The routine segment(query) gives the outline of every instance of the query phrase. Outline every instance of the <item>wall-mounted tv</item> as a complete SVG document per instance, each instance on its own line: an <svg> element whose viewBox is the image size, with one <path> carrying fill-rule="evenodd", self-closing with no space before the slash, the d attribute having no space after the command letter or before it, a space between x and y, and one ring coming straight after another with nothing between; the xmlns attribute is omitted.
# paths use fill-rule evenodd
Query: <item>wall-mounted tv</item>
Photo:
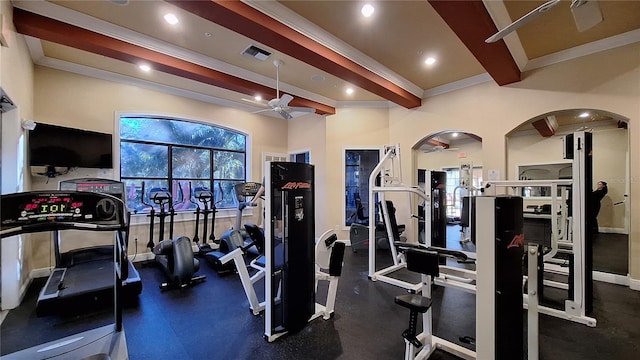
<svg viewBox="0 0 640 360"><path fill-rule="evenodd" d="M112 168L112 135L109 134L64 127L41 123L37 123L34 130L29 131L28 142L29 166L77 167L92 168Z"/></svg>

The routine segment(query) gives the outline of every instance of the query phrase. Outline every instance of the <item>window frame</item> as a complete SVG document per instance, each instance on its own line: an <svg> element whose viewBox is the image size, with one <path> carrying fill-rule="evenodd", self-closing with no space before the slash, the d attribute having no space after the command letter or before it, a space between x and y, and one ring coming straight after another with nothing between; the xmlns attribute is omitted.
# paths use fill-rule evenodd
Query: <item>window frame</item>
<svg viewBox="0 0 640 360"><path fill-rule="evenodd" d="M160 113L146 112L142 113L132 112L116 112L114 119L113 154L114 178L118 179L122 182L121 163L121 118L130 117L173 120L209 126L238 134L244 137L244 151L182 144L162 143L157 141L131 140L125 139L126 142L146 144L153 144L167 146L168 150L172 147L184 148L201 149L209 150L210 154L209 165L211 169L209 178L205 179L197 179L206 182L213 186L219 181L232 181L245 182L250 178L251 172L251 149L250 145L251 139L250 135L244 131L213 122L164 113ZM214 157L215 151L223 151L243 154L244 158L244 179L216 178L213 168ZM183 177L172 177L171 151L168 152L168 171L167 178L148 178L153 180L158 179L163 180L167 180L171 191L172 181L191 180ZM233 201L234 205L230 207L218 208L219 218L231 217L235 216L237 209L237 202L234 196ZM184 210L176 210L176 221L183 218L186 220L193 218L194 209L186 209ZM134 214L132 212L132 217L146 219L148 214L145 212L141 212ZM127 177L124 179L134 178L139 180L139 177ZM138 221L133 221L132 224L141 223ZM212 191L215 191L212 186Z"/></svg>
<svg viewBox="0 0 640 360"><path fill-rule="evenodd" d="M341 186L342 190L341 203L342 208L341 215L341 222L339 226L343 230L348 230L350 227L346 225L347 221L347 207L346 190L347 192L346 183L347 176L346 165L346 151L378 151L378 161L377 165L384 155L384 148L377 146L347 146L342 148L342 181ZM368 216L369 209L368 208L369 204L367 202L367 210L366 215ZM368 178L367 176L367 187L368 185ZM369 193L369 189L367 189L367 194Z"/></svg>

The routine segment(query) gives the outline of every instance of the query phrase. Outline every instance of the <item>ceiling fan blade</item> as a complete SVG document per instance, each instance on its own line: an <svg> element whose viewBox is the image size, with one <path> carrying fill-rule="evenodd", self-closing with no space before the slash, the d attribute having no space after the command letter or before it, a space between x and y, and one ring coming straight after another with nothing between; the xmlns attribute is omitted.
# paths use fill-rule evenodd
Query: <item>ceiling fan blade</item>
<svg viewBox="0 0 640 360"><path fill-rule="evenodd" d="M280 114L283 118L287 120L292 119L292 115L288 113L288 112L283 109L275 109L273 110Z"/></svg>
<svg viewBox="0 0 640 360"><path fill-rule="evenodd" d="M274 109L262 109L264 110L260 110L252 112L252 114L262 113L263 112L271 111Z"/></svg>
<svg viewBox="0 0 640 360"><path fill-rule="evenodd" d="M288 105L289 103L293 98L294 97L288 94L283 94L281 98L279 100L277 104L279 106L284 107Z"/></svg>
<svg viewBox="0 0 640 360"><path fill-rule="evenodd" d="M536 8L503 29L499 31L495 34L485 40L486 43L493 43L501 39L512 32L534 19L558 4L561 0L551 0Z"/></svg>
<svg viewBox="0 0 640 360"><path fill-rule="evenodd" d="M315 109L314 108L304 107L288 107L288 111L293 112L300 112L311 113L315 113Z"/></svg>
<svg viewBox="0 0 640 360"><path fill-rule="evenodd" d="M578 30L580 32L587 30L603 21L602 14L598 2L594 0L573 0L571 4L571 11Z"/></svg>

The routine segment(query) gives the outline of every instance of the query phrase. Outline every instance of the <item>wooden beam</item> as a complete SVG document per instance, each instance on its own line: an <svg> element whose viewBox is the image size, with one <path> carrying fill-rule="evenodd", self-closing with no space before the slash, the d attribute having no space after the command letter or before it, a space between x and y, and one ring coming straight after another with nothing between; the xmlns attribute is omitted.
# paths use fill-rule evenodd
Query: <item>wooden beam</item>
<svg viewBox="0 0 640 360"><path fill-rule="evenodd" d="M500 86L521 81L521 72L503 40L490 44L485 43L484 40L497 32L498 30L481 0L427 0L431 5L461 40L495 81Z"/></svg>
<svg viewBox="0 0 640 360"><path fill-rule="evenodd" d="M532 123L533 127L539 132L541 136L545 137L549 137L554 135L556 129L546 117L541 119L537 120Z"/></svg>
<svg viewBox="0 0 640 360"><path fill-rule="evenodd" d="M421 99L397 85L336 52L240 1L234 0L215 1L211 0L166 0L170 3L184 10L252 39L353 84L359 87L406 108L413 108L421 106Z"/></svg>
<svg viewBox="0 0 640 360"><path fill-rule="evenodd" d="M26 35L75 48L133 64L148 63L155 70L189 79L251 96L257 93L267 94L272 97L276 97L276 89L259 84L215 70L132 44L33 13L15 7L13 19L17 32ZM294 97L289 106L311 107L315 109L317 114L325 115L330 114L335 114L335 108L312 100Z"/></svg>
<svg viewBox="0 0 640 360"><path fill-rule="evenodd" d="M440 141L435 138L432 138L428 140L427 143L434 146L440 146L446 149L447 149L451 146L447 143L445 143Z"/></svg>

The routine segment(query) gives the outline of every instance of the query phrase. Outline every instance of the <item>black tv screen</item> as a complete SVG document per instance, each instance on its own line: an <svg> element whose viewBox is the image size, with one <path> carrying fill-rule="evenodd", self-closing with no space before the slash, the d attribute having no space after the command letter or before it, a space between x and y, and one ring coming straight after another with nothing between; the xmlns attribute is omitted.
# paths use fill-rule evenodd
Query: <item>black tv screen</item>
<svg viewBox="0 0 640 360"><path fill-rule="evenodd" d="M37 123L35 129L30 131L28 139L29 159L29 165L36 166L73 167L96 168L112 168L112 135L108 134L58 126L41 123Z"/></svg>

